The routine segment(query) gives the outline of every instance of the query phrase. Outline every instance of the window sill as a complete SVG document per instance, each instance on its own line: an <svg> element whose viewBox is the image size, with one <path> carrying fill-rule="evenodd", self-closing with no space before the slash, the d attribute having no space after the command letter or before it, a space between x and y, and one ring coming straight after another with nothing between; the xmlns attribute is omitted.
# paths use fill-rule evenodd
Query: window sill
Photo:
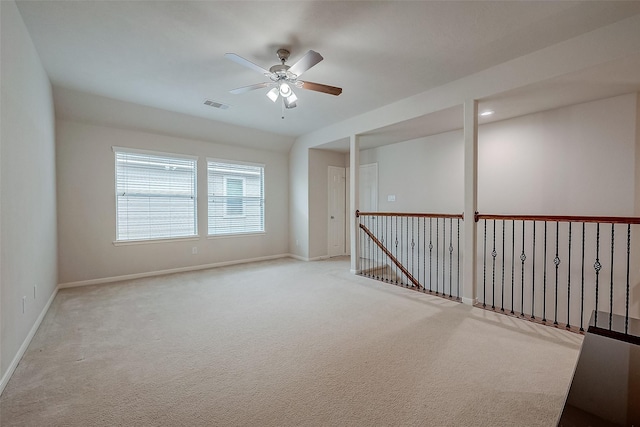
<svg viewBox="0 0 640 427"><path fill-rule="evenodd" d="M199 235L194 236L184 237L169 238L155 239L133 240L113 241L113 246L121 246L138 245L151 244L173 242L192 241L196 241L200 239Z"/></svg>
<svg viewBox="0 0 640 427"><path fill-rule="evenodd" d="M266 232L262 231L264 232L255 232L239 233L221 234L213 235L209 235L208 234L207 239L223 239L230 238L249 237L253 237L257 236L266 235Z"/></svg>

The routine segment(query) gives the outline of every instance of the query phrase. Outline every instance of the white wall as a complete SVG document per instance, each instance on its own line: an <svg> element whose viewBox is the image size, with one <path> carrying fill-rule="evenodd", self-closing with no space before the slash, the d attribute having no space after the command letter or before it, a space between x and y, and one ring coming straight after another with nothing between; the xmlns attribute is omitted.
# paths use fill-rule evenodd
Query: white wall
<svg viewBox="0 0 640 427"><path fill-rule="evenodd" d="M58 181L59 282L66 284L160 271L193 267L212 264L277 256L288 253L288 208L289 204L288 185L288 158L286 153L246 148L156 134L58 119L56 129ZM198 220L199 238L195 241L181 241L115 246L115 196L114 157L112 146L126 147L198 156ZM207 239L207 214L206 157L253 162L265 164L265 234ZM198 254L192 254L192 247L198 247Z"/></svg>
<svg viewBox="0 0 640 427"><path fill-rule="evenodd" d="M14 2L2 1L0 5L1 15L1 131L0 202L1 210L0 262L2 266L0 277L0 379L0 391L17 363L24 344L56 288L57 276L55 144L54 116L51 86L17 8ZM26 295L25 312L22 312L22 300ZM38 289L34 297L34 285Z"/></svg>
<svg viewBox="0 0 640 427"><path fill-rule="evenodd" d="M479 126L478 206L480 213L511 214L584 215L613 215L630 216L634 214L636 180L636 93L580 104ZM463 212L463 131L453 131L433 136L363 151L361 157L361 164L379 162L379 205L381 211L453 213ZM396 202L388 202L386 197L391 194L396 195Z"/></svg>
<svg viewBox="0 0 640 427"><path fill-rule="evenodd" d="M572 215L611 215L630 216L634 214L635 162L636 94L629 94L525 116L481 126L479 132L478 210L482 213Z"/></svg>
<svg viewBox="0 0 640 427"><path fill-rule="evenodd" d="M433 136L361 151L360 164L378 163L378 205L380 211L397 212L462 213L464 205L464 165L463 136L462 131L454 131ZM388 195L395 195L395 202L388 201Z"/></svg>

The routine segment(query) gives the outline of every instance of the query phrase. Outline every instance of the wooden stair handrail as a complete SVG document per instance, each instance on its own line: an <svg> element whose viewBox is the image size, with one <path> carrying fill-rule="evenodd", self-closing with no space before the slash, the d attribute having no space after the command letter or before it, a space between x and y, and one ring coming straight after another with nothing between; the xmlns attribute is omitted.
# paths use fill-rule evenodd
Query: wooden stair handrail
<svg viewBox="0 0 640 427"><path fill-rule="evenodd" d="M529 215L507 215L485 214L475 214L475 221L477 222L482 219L489 220L507 220L530 221L564 222L604 223L609 224L640 224L640 217L629 217L607 216L581 216Z"/></svg>
<svg viewBox="0 0 640 427"><path fill-rule="evenodd" d="M358 225L372 240L392 261L407 277L418 289L424 288L406 269L387 249L373 234L369 229L362 224Z"/></svg>
<svg viewBox="0 0 640 427"><path fill-rule="evenodd" d="M430 213L408 213L386 212L364 212L356 211L356 217L363 216L395 216L414 217L435 218L460 219L464 219L464 214L452 214Z"/></svg>

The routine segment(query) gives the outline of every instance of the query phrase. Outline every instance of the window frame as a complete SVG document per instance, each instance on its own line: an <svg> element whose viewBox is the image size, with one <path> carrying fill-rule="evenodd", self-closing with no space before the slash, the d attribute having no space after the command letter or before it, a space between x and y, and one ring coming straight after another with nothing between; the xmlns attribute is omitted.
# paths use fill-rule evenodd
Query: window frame
<svg viewBox="0 0 640 427"><path fill-rule="evenodd" d="M182 241L197 240L200 238L198 220L198 165L199 157L186 154L173 153L116 146L112 146L112 150L114 154L114 199L115 239L112 243L116 246ZM173 236L161 236L145 238L140 238L122 239L119 235L119 223L118 160L118 153L162 157L179 161L191 161L193 166L192 187L192 192L190 198L193 202L193 234ZM171 197L171 193L167 191L166 196Z"/></svg>
<svg viewBox="0 0 640 427"><path fill-rule="evenodd" d="M266 165L262 163L248 162L244 161L206 157L207 175L207 238L213 239L237 237L266 234ZM259 230L225 232L211 233L212 221L211 201L214 196L211 189L210 172L210 163L225 165L232 167L239 166L247 166L260 168L258 175L260 179L260 188L261 194L258 196L247 196L247 177L230 176L234 174L230 169L229 173L219 173L223 178L224 197L226 197L226 180L230 177L235 179L239 178L243 178L243 215L226 215L226 202L224 208L222 217L226 219L241 219L247 217L247 208L245 204L250 197L254 197L259 200L261 213L261 221Z"/></svg>
<svg viewBox="0 0 640 427"><path fill-rule="evenodd" d="M224 217L229 218L242 218L246 217L245 213L244 198L248 196L246 196L246 177L240 177L227 175L223 175L223 179L224 185L223 185L225 201L224 213ZM242 196L228 195L228 180L234 180L241 181L242 185ZM240 208L243 213L237 214L229 214L229 197L240 198Z"/></svg>

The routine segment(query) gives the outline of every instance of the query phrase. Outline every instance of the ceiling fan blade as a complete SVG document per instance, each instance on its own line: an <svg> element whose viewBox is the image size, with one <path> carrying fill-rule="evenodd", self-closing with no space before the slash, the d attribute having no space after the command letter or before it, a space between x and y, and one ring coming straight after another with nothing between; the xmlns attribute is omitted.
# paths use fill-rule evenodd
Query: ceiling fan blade
<svg viewBox="0 0 640 427"><path fill-rule="evenodd" d="M268 75L271 74L269 71L253 63L252 62L233 53L225 53L225 57L237 63L246 67L254 70L264 75L264 74Z"/></svg>
<svg viewBox="0 0 640 427"><path fill-rule="evenodd" d="M342 93L342 88L321 84L305 81L303 81L302 89L315 91L329 94L337 96Z"/></svg>
<svg viewBox="0 0 640 427"><path fill-rule="evenodd" d="M230 90L230 93L235 94L241 94L254 90L271 86L274 84L271 82L265 82L263 83L259 83L251 85Z"/></svg>
<svg viewBox="0 0 640 427"><path fill-rule="evenodd" d="M290 67L288 71L298 76L299 76L306 71L318 63L323 60L323 57L318 53L310 49L303 57Z"/></svg>

